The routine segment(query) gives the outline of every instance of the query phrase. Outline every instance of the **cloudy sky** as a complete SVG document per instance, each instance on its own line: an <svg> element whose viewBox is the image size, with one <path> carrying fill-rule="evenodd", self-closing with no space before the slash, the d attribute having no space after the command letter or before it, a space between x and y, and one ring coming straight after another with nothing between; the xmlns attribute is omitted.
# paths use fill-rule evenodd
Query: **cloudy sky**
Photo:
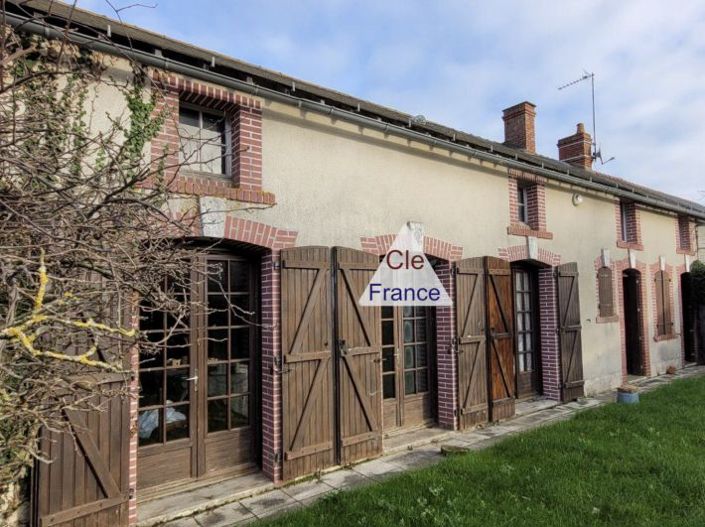
<svg viewBox="0 0 705 527"><path fill-rule="evenodd" d="M560 92L557 87L593 70L596 75L597 109L597 134L605 159L614 155L617 159L598 169L651 187L704 203L705 173L699 158L705 144L705 2L694 0L563 1L395 0L300 0L296 2L280 0L237 1L229 0L138 0L154 8L134 7L119 12L125 21L250 62L449 125L493 140L503 140L501 109L526 99L537 105L537 151L557 158L556 139L572 134L578 121L591 127L590 83L584 82ZM78 6L115 16L106 0L78 0ZM110 0L116 8L134 4L136 0Z"/></svg>

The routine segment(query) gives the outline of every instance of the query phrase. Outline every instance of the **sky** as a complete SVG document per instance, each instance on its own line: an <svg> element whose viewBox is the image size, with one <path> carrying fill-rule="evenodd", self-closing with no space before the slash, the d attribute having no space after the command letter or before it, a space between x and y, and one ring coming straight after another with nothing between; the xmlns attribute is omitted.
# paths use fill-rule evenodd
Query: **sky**
<svg viewBox="0 0 705 527"><path fill-rule="evenodd" d="M527 99L537 105L536 132L538 153L557 158L557 139L573 134L578 121L592 129L589 80L560 91L556 88L589 72L595 72L598 141L605 160L614 155L615 160L594 168L674 195L705 203L705 172L699 158L705 144L705 3L700 0L543 1L417 0L300 0L296 2L277 0L239 1L223 0L78 0L78 6L115 17L115 9L140 3L118 12L123 21L249 62L447 125L493 140L503 141L502 109Z"/></svg>

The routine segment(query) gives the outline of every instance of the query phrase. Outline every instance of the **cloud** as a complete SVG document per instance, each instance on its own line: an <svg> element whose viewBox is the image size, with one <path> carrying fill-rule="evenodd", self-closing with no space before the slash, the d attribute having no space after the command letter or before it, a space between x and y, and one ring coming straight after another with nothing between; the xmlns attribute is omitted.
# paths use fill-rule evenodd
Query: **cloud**
<svg viewBox="0 0 705 527"><path fill-rule="evenodd" d="M590 86L584 82L558 92L557 87L582 75L583 69L596 72L598 139L605 155L618 158L600 170L671 193L699 201L705 184L695 157L705 142L705 6L698 0L681 0L676 4L654 0L596 1L539 1L503 0L492 2L449 0L436 2L363 0L356 2L303 0L295 4L283 1L235 2L167 0L153 9L131 8L121 12L126 21L239 58L428 118L492 139L502 140L501 109L525 99L537 103L537 148L541 153L556 157L556 140L572 133L579 120L591 128ZM79 0L80 6L110 14L110 8L104 0ZM121 6L131 2L115 0Z"/></svg>

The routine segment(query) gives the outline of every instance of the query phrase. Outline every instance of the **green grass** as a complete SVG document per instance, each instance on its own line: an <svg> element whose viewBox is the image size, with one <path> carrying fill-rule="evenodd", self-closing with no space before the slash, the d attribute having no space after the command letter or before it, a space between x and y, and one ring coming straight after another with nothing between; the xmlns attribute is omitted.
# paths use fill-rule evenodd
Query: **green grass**
<svg viewBox="0 0 705 527"><path fill-rule="evenodd" d="M578 414L572 419L509 438L485 450L452 457L432 467L402 474L378 484L328 496L311 506L261 524L269 526L392 526L396 527L449 526L497 526L644 525L705 526L705 378L678 381L649 394L641 394L641 404L634 406L612 404Z"/></svg>

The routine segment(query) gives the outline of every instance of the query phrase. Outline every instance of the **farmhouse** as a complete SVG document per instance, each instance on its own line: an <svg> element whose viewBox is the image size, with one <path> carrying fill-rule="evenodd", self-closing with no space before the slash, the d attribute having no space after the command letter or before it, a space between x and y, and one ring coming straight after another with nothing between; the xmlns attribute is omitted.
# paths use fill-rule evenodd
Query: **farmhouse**
<svg viewBox="0 0 705 527"><path fill-rule="evenodd" d="M77 525L89 520L110 525L136 525L140 507L154 498L202 484L256 473L277 484L382 454L387 438L422 426L461 429L513 416L517 400L539 397L565 401L618 386L632 376L655 376L697 361L692 320L688 315L690 265L696 258L705 217L705 207L594 170L590 137L581 124L566 123L566 137L557 138L557 160L535 153L535 105L525 101L503 110L504 142L494 142L87 12L74 10L69 39L111 57L111 67L129 77L133 60L150 69L151 87L161 90L160 107L171 115L150 147L152 156L169 151L178 165L179 150L206 136L217 154L170 174L173 216L194 209L205 215L193 239L216 245L207 262L222 269L218 290L258 317L255 325L231 316L191 316L191 332L204 338L189 340L146 363L134 351L134 397L98 416L81 440L91 443L75 454L57 438L46 454L57 462L37 465L32 494L33 519L39 525ZM424 252L454 303L445 307L362 307L357 302L400 227L411 220L424 225ZM26 22L26 10L7 2L7 23L48 36L59 36L69 15L69 7L54 3L52 25ZM121 112L123 101L107 86L95 103L100 112ZM205 287L190 293L204 306L215 305L221 297ZM142 331L166 332L165 321L140 320ZM29 2L40 12L47 2Z"/></svg>

